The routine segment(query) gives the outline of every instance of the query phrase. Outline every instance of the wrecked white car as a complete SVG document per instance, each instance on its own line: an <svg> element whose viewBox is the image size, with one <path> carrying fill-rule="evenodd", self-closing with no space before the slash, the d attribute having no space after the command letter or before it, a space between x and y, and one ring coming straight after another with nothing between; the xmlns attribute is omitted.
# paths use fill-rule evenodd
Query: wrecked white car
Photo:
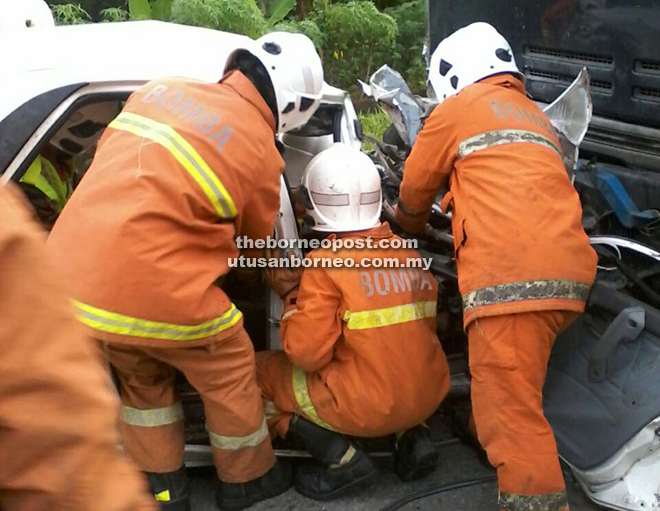
<svg viewBox="0 0 660 511"><path fill-rule="evenodd" d="M3 77L0 86L0 182L14 181L20 183L30 172L32 164L53 145L74 144L75 137L65 133L68 120L89 115L88 127L97 138L131 93L147 81L170 76L177 76L217 83L222 76L224 61L234 48L244 44L245 36L205 29L152 21L139 22L70 26L0 34L0 47L21 47L19 52L1 54ZM360 148L360 124L348 93L325 84L320 108L306 125L281 137L286 165L281 192L281 209L276 222L275 238L295 239L299 236L292 196L296 195L302 174L307 164L315 155L337 141ZM234 302L244 312L246 329L254 341L256 350L281 348L278 325L282 307L281 299L261 284L249 289L233 283L231 277L222 284ZM201 402L195 391L181 378L179 389L186 412L187 466L212 463ZM72 188L83 175L93 156L93 147L76 157ZM100 49L111 42L116 58L100 58ZM158 50L145 59L142 51L136 53L135 48L144 48L145 43ZM213 53L200 52L198 48L214 48ZM76 47L76 59L71 59L70 50Z"/></svg>

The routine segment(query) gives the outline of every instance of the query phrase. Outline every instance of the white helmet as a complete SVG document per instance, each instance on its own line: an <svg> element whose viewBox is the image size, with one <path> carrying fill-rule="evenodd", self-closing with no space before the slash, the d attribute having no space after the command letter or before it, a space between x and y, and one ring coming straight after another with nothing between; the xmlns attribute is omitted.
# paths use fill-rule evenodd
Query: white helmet
<svg viewBox="0 0 660 511"><path fill-rule="evenodd" d="M312 42L306 35L281 32L273 32L258 39L252 47L236 49L229 57L224 71L232 69L237 56L246 51L255 56L265 67L271 80L276 98L278 132L287 132L306 124L319 106L324 82L323 67L319 56Z"/></svg>
<svg viewBox="0 0 660 511"><path fill-rule="evenodd" d="M10 30L30 28L41 28L54 27L55 23L52 13L46 2L42 0L0 0L0 30Z"/></svg>
<svg viewBox="0 0 660 511"><path fill-rule="evenodd" d="M65 123L55 134L49 142L58 149L71 156L80 154L94 146L107 126L121 111L121 103L116 101L108 101L99 103L88 104L76 110Z"/></svg>
<svg viewBox="0 0 660 511"><path fill-rule="evenodd" d="M349 232L369 229L379 224L382 205L382 195L380 174L371 159L359 150L344 144L336 143L316 156L308 165L302 178L302 196L307 212L315 221L314 230L325 232Z"/></svg>
<svg viewBox="0 0 660 511"><path fill-rule="evenodd" d="M430 63L429 79L439 102L457 93L465 87L490 76L502 73L513 73L523 80L524 78L517 66L510 44L494 27L487 23L477 22L458 30L440 42L433 54Z"/></svg>

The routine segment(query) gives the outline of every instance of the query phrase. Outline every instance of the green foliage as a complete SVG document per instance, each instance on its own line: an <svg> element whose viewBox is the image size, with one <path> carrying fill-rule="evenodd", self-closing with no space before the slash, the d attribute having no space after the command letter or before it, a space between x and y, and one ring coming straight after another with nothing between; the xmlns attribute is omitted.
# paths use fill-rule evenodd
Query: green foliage
<svg viewBox="0 0 660 511"><path fill-rule="evenodd" d="M271 6L269 11L270 15L267 22L269 29L273 27L277 24L283 21L296 6L296 0L275 0Z"/></svg>
<svg viewBox="0 0 660 511"><path fill-rule="evenodd" d="M110 7L112 8L107 8L100 11L100 22L118 22L125 21L129 18L129 14L127 10L121 7Z"/></svg>
<svg viewBox="0 0 660 511"><path fill-rule="evenodd" d="M408 82L413 92L422 93L426 90L426 66L422 54L422 50L427 38L427 16L425 0L412 0L393 8L386 9L386 13L390 15L396 20L399 32L397 37L394 51L389 64L400 72Z"/></svg>
<svg viewBox="0 0 660 511"><path fill-rule="evenodd" d="M144 20L151 19L152 15L152 9L149 0L128 0L128 10L131 20Z"/></svg>
<svg viewBox="0 0 660 511"><path fill-rule="evenodd" d="M278 30L305 34L313 41L323 59L327 82L346 89L353 89L358 78L365 80L385 62L402 73L415 93L421 93L425 90L426 70L421 54L426 37L426 0L76 0L81 3L64 3L68 0L48 0L55 5L52 9L58 24L74 24L91 22L92 17L104 21L122 21L128 19L156 19L244 34L256 38L271 30ZM296 12L304 14L305 19L297 19Z"/></svg>
<svg viewBox="0 0 660 511"><path fill-rule="evenodd" d="M267 31L267 23L262 12L254 0L174 0L171 11L171 21L189 25L197 26L238 33L247 35L253 38L257 38Z"/></svg>
<svg viewBox="0 0 660 511"><path fill-rule="evenodd" d="M347 88L354 84L357 78L368 79L371 73L385 61L393 50L396 36L398 32L396 22L392 17L379 11L371 1L362 0L326 5L317 14L317 22L326 36L324 51L324 62L327 80L335 85Z"/></svg>
<svg viewBox="0 0 660 511"><path fill-rule="evenodd" d="M173 0L156 0L151 2L152 14L152 18L158 20L165 21L169 21L171 16L171 11Z"/></svg>
<svg viewBox="0 0 660 511"><path fill-rule="evenodd" d="M100 19L100 11L101 11L107 8L116 7L125 7L126 3L126 0L78 0L74 2L80 5L90 16L92 20ZM72 3L72 0L47 0L47 3L52 6L57 5L62 5Z"/></svg>
<svg viewBox="0 0 660 511"><path fill-rule="evenodd" d="M88 23L92 22L90 15L78 4L68 3L70 4L53 5L51 8L57 25L74 25Z"/></svg>
<svg viewBox="0 0 660 511"><path fill-rule="evenodd" d="M273 30L287 32L303 34L310 38L316 47L317 51L322 52L325 41L325 36L315 21L311 19L304 19L306 20L298 21L286 20L274 26Z"/></svg>
<svg viewBox="0 0 660 511"><path fill-rule="evenodd" d="M383 134L391 124L391 120L387 113L378 107L378 109L358 114L364 133L378 140L382 140ZM373 145L367 142L363 142L363 150L368 151L373 149Z"/></svg>

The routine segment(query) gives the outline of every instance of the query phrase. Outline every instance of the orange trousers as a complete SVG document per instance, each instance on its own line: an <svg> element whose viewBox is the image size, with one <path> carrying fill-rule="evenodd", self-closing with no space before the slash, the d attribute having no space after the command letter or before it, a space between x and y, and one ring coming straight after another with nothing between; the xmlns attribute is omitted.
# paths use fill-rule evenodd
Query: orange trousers
<svg viewBox="0 0 660 511"><path fill-rule="evenodd" d="M432 415L448 391L449 385L449 375L447 371L445 387L436 389L437 403L419 410L393 410L374 399L363 398L335 393L324 384L316 385L317 394L311 396L297 388L299 404L293 386L293 366L284 351L268 351L257 353L257 382L261 388L265 414L272 437L279 436L284 438L288 430L290 421L294 414L301 414L313 422L327 428L349 435L368 438L384 436L400 432L422 423ZM317 372L310 372L304 375L310 388L314 382L322 382L324 376ZM304 414L301 410L301 403L305 403Z"/></svg>
<svg viewBox="0 0 660 511"><path fill-rule="evenodd" d="M472 377L472 397L473 411L478 437L497 473L500 498L500 509L510 511L528 510L543 511L557 511L569 509L554 434L542 410L542 389L545 381L551 348L558 334L579 316L576 312L558 311L543 311L478 318L468 328L470 369Z"/></svg>
<svg viewBox="0 0 660 511"><path fill-rule="evenodd" d="M289 428L290 421L294 414L298 412L299 408L295 398L292 381L292 365L283 351L267 351L258 353L256 358L257 376L257 382L261 389L265 416L272 437L280 436L284 438Z"/></svg>
<svg viewBox="0 0 660 511"><path fill-rule="evenodd" d="M175 389L175 369L181 371L202 397L217 474L221 481L233 483L245 482L261 477L275 465L275 460L262 407L261 394L255 378L255 359L253 346L245 330L241 328L236 333L225 339L204 346L179 348L151 348L113 344L107 344L105 352L119 379L122 410L120 426L126 451L143 471L161 473L174 471L182 467L184 452L184 421L183 410Z"/></svg>
<svg viewBox="0 0 660 511"><path fill-rule="evenodd" d="M66 284L45 245L45 235L16 186L10 183L0 187L0 340L0 508L4 511L156 511L158 506L148 491L145 477L119 452L118 411L119 403L95 343L85 335L70 305Z"/></svg>

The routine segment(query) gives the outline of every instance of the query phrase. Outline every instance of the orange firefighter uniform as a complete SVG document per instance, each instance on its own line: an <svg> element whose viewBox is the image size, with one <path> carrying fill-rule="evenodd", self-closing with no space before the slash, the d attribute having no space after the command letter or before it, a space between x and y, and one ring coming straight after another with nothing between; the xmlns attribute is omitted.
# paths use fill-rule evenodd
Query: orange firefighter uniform
<svg viewBox="0 0 660 511"><path fill-rule="evenodd" d="M390 434L410 428L424 421L436 410L449 390L449 371L447 361L435 332L437 284L429 271L413 268L380 268L369 265L371 261L393 259L405 266L408 259L422 260L415 250L380 247L368 250L344 249L332 253L331 249L318 249L309 254L309 259L320 266L304 270L299 290L292 291L285 299L281 330L284 352L257 353L257 379L262 389L270 427L284 437L292 414L298 413L320 426L354 436L371 437ZM392 233L387 223L369 230L346 234L341 238L365 242L368 238L380 244L403 241ZM350 259L362 267L337 267ZM325 257L332 261L333 267L321 268Z"/></svg>
<svg viewBox="0 0 660 511"><path fill-rule="evenodd" d="M151 82L136 91L102 137L94 161L51 233L49 244L68 267L75 286L75 304L80 321L104 344L121 381L122 427L127 449L144 471L163 473L179 469L183 453L183 412L174 388L173 367L181 370L202 396L219 479L231 483L247 482L263 475L275 464L255 377L253 347L242 325L242 314L214 282L229 271L229 259L239 255L234 239L239 235L261 240L271 234L279 205L279 186L284 163L275 145L275 118L258 91L243 74L235 70L217 85L174 78Z"/></svg>
<svg viewBox="0 0 660 511"><path fill-rule="evenodd" d="M563 166L558 138L548 119L525 94L523 82L508 74L494 76L469 86L440 104L428 119L406 164L396 217L405 228L414 231L424 228L430 207L442 185L449 179L449 190L440 204L445 212L451 207L455 254L464 310L464 324L469 336L473 405L478 435L498 473L502 509L555 511L567 507L564 483L557 456L555 440L541 409L541 393L551 346L556 336L583 308L596 272L596 256L582 227L580 200Z"/></svg>
<svg viewBox="0 0 660 511"><path fill-rule="evenodd" d="M0 188L0 281L0 306L3 312L0 327L0 470L0 507L5 511L54 510L155 511L155 504L140 473L120 455L118 448L117 405L111 383L94 344L83 332L75 317L64 291L64 283L45 248L45 238L19 191L11 184Z"/></svg>

